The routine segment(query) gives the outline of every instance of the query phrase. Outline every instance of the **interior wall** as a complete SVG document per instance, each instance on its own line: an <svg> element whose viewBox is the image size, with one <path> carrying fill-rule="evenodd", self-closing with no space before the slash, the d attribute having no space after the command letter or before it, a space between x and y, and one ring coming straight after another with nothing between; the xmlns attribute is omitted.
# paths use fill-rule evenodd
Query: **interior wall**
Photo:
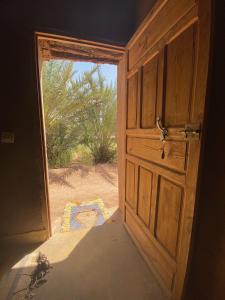
<svg viewBox="0 0 225 300"><path fill-rule="evenodd" d="M194 238L193 258L191 262L189 278L187 288L186 300L225 300L225 294L224 282L225 278L225 155L225 110L224 91L225 69L225 37L223 33L225 26L225 7L223 1L214 1L215 8L214 31L211 83L211 89L209 92L209 103L207 115L208 120L203 160L202 177L199 194L199 204L197 212L196 234Z"/></svg>
<svg viewBox="0 0 225 300"><path fill-rule="evenodd" d="M43 200L45 196L43 174L40 126L38 111L38 92L36 78L34 30L62 34L75 37L123 45L128 41L134 30L135 0L76 0L47 0L32 1L28 0L14 1L1 0L0 5L0 19L1 45L0 49L1 59L1 92L0 131L10 131L15 133L15 144L0 144L1 152L0 158L1 162L0 180L1 184L0 195L1 202L0 217L0 236L4 236L46 229L47 224L41 213Z"/></svg>
<svg viewBox="0 0 225 300"><path fill-rule="evenodd" d="M0 179L1 183L0 196L1 201L0 220L0 235L4 235L28 232L34 230L39 230L44 228L41 213L41 200L44 192L43 185L43 180L40 175L42 170L40 141L38 117L37 94L35 78L35 64L33 52L34 45L32 36L23 32L8 29L6 34L1 34L4 47L1 47L1 96L0 125L1 131L7 131L14 132L15 136L15 140L14 144L1 144L1 166Z"/></svg>

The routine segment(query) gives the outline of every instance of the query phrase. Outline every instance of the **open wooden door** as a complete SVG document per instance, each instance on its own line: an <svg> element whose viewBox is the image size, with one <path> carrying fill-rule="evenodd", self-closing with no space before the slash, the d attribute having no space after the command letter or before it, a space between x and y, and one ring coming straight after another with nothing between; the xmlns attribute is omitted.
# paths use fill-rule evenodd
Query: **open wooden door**
<svg viewBox="0 0 225 300"><path fill-rule="evenodd" d="M196 194L203 122L207 82L210 42L211 0L159 0L147 18L129 43L127 49L127 104L126 127L126 161L124 215L125 225L137 244L145 258L156 274L172 299L181 299L186 275L196 198Z"/></svg>

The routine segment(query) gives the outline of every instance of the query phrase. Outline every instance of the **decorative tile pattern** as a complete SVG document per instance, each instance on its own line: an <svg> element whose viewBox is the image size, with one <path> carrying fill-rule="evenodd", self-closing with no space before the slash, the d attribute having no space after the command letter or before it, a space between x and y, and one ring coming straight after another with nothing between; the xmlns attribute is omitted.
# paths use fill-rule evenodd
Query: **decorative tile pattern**
<svg viewBox="0 0 225 300"><path fill-rule="evenodd" d="M64 216L62 230L65 232L94 226L98 226L103 224L109 219L109 215L105 208L104 204L101 198L96 200L80 203L68 203L65 208L64 211Z"/></svg>

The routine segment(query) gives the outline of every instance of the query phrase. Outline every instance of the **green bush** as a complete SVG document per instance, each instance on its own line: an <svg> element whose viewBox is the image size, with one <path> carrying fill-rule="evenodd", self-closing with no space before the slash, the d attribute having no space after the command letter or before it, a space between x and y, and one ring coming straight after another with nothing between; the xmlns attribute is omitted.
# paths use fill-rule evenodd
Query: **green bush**
<svg viewBox="0 0 225 300"><path fill-rule="evenodd" d="M112 162L115 158L116 153L115 144L116 120L116 89L113 85L107 86L105 83L105 79L102 75L99 66L94 67L91 71L84 73L78 81L73 78L73 63L65 61L50 61L43 64L42 80L43 92L45 121L47 145L47 151L49 166L52 168L67 166L73 158L73 151L79 145L84 145L89 152L94 164Z"/></svg>
<svg viewBox="0 0 225 300"><path fill-rule="evenodd" d="M95 72L97 72L97 77L94 81L92 74L86 73L85 77L87 92L86 98L91 100L86 100L91 104L86 107L84 114L83 114L81 119L82 133L82 137L81 142L89 148L93 158L94 164L111 162L114 160L116 153L115 141L116 129L116 110L117 106L116 89L114 86L105 86L104 82L105 80L101 73L99 68L96 68Z"/></svg>
<svg viewBox="0 0 225 300"><path fill-rule="evenodd" d="M100 145L98 148L97 147L93 153L93 160L95 164L103 163L112 162L115 160L116 153L116 149L112 149L114 148L107 146L109 145Z"/></svg>
<svg viewBox="0 0 225 300"><path fill-rule="evenodd" d="M54 168L65 167L69 165L72 159L73 150L72 146L72 142L69 137L69 141L68 139L67 128L62 124L60 123L55 126L48 131L46 135L47 141L47 150L48 164L50 168Z"/></svg>
<svg viewBox="0 0 225 300"><path fill-rule="evenodd" d="M74 153L74 158L80 162L81 163L85 165L92 165L93 163L93 159L92 154L89 148L83 144L80 144L75 148Z"/></svg>

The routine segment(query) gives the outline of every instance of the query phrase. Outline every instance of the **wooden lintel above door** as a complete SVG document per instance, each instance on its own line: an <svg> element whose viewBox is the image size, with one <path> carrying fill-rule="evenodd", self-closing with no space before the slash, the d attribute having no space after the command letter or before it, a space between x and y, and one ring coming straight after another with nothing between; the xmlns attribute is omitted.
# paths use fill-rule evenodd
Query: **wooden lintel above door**
<svg viewBox="0 0 225 300"><path fill-rule="evenodd" d="M74 61L87 61L97 63L104 63L117 64L122 58L124 54L124 48L122 47L114 46L110 47L102 44L100 45L96 43L89 44L80 42L73 42L73 43L66 41L60 41L58 38L54 40L53 38L49 39L45 37L43 38L39 37L39 48L41 52L41 55L44 60L57 59L66 59Z"/></svg>

